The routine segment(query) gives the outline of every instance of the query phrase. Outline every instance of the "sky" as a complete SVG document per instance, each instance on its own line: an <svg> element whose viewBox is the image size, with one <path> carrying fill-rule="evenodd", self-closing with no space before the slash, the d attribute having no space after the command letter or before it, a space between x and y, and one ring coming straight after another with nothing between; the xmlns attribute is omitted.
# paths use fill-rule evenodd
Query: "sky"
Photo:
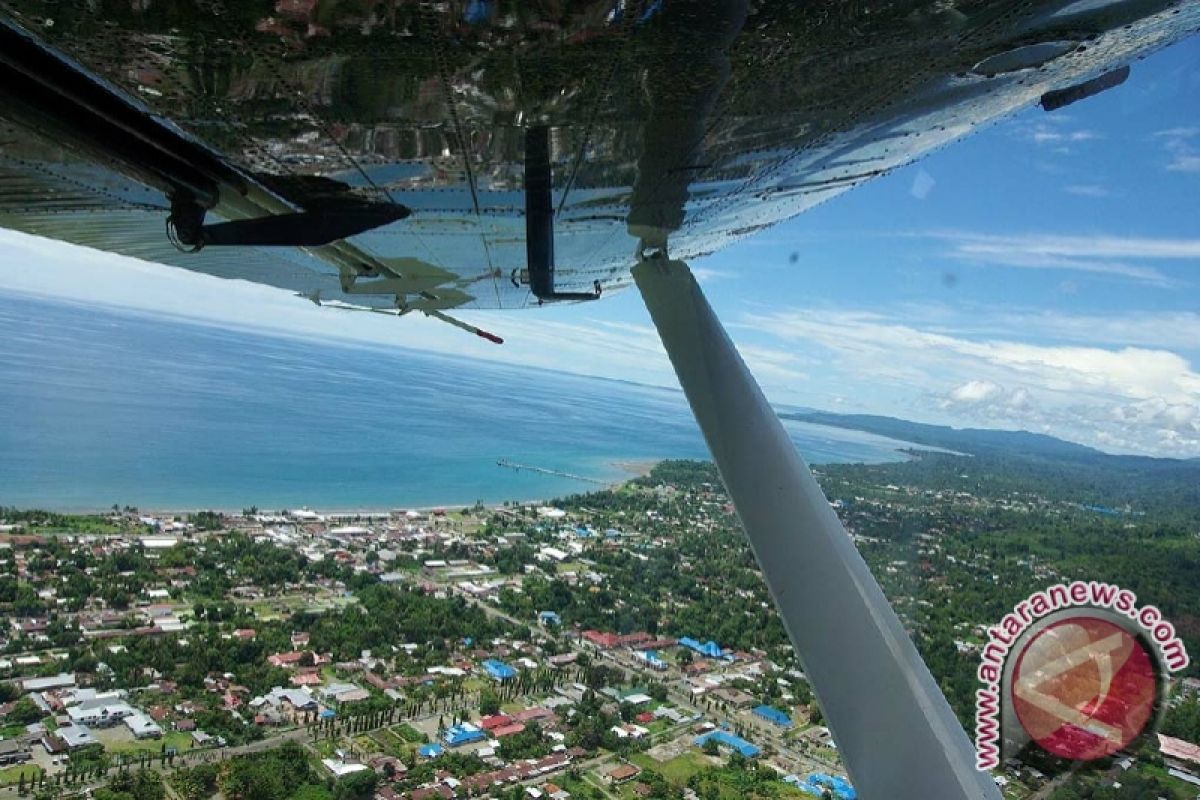
<svg viewBox="0 0 1200 800"><path fill-rule="evenodd" d="M691 266L771 401L848 413L879 413L923 422L1042 431L1110 451L1200 457L1200 36L1136 63L1125 85L1051 114L1035 107ZM677 384L636 290L607 294L601 302L512 312L461 312L456 315L506 338L499 348L434 320L413 316L400 319L322 309L280 290L188 272L0 230L0 293L43 297L292 337L358 342L367 347L405 347L665 386Z"/></svg>

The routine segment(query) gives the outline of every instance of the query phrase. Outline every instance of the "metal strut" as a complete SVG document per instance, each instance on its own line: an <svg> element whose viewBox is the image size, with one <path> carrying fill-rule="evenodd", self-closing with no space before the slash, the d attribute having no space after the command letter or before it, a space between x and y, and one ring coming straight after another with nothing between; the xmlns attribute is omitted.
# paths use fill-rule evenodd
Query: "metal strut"
<svg viewBox="0 0 1200 800"><path fill-rule="evenodd" d="M524 177L525 184L527 265L531 292L541 301L568 300L581 301L597 299L601 293L598 281L593 292L558 292L555 286L554 232L553 223L552 180L549 153L549 129L545 126L535 126L526 130Z"/></svg>
<svg viewBox="0 0 1200 800"><path fill-rule="evenodd" d="M746 532L763 575L860 796L866 800L1001 800L991 775L975 770L973 747L900 622L800 455L712 310L685 262L664 260L641 261L632 273Z"/></svg>

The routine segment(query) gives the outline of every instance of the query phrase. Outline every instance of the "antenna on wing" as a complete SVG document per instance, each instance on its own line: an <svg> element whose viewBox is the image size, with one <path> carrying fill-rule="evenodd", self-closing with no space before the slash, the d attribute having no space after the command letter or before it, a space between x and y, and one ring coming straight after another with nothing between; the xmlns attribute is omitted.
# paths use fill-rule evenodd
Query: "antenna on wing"
<svg viewBox="0 0 1200 800"><path fill-rule="evenodd" d="M408 305L398 305L395 310L353 305L339 301L322 302L319 289L309 293L297 293L297 297L302 297L309 300L318 306L332 308L345 311L353 311L373 313L399 317L418 310L426 316L448 324L496 344L504 344L504 338L434 309L416 309Z"/></svg>

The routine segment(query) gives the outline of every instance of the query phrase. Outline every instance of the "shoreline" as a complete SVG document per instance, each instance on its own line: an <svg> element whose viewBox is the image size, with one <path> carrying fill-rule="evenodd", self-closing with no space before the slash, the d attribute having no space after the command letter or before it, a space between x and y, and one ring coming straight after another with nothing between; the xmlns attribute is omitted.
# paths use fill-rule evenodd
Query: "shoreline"
<svg viewBox="0 0 1200 800"><path fill-rule="evenodd" d="M448 503L440 504L381 507L372 508L364 507L338 508L334 507L317 510L315 505L304 504L293 506L287 510L308 509L322 515L373 515L390 514L397 511L416 511L426 514L441 510L448 513L475 508L476 503ZM580 493L610 490L636 478L645 477L662 460L630 459L607 462L606 465L625 473L622 478L593 485L592 489ZM168 516L192 514L207 511L223 514L241 514L244 508L201 507L189 508L145 508L136 505L138 515L155 516ZM113 513L111 505L103 508L87 507L68 508L35 505L15 507L22 511L37 510L55 514L82 516L106 516ZM482 503L483 508L489 510L503 510L506 504L522 506L547 504L549 499L542 497L533 499L504 500ZM278 509L259 508L259 514L274 514Z"/></svg>

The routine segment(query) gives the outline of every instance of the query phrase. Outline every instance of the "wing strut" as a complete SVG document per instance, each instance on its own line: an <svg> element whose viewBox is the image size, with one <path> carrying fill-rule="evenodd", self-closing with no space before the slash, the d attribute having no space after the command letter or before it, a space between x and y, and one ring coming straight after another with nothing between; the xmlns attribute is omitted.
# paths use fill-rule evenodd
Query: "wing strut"
<svg viewBox="0 0 1200 800"><path fill-rule="evenodd" d="M991 775L975 770L973 747L890 605L705 298L686 263L661 258L641 261L633 270L634 278L750 540L751 546L860 797L866 800L1001 800Z"/></svg>

